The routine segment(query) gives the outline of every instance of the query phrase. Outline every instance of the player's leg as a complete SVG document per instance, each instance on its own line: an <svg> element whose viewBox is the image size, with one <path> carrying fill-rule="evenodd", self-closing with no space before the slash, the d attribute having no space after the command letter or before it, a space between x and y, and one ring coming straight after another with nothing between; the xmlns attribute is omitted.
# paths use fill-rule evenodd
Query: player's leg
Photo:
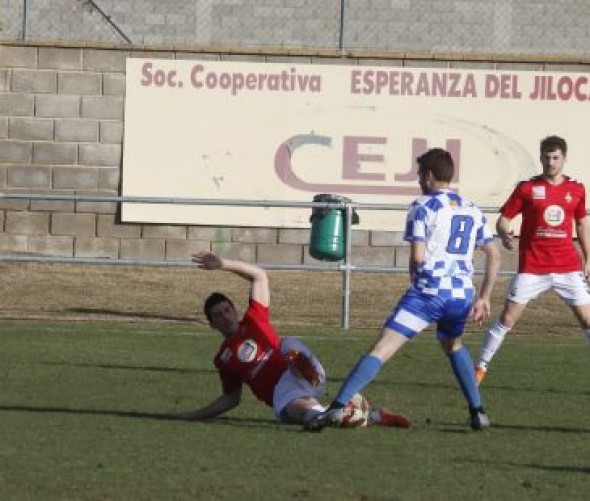
<svg viewBox="0 0 590 501"><path fill-rule="evenodd" d="M377 341L371 350L359 360L344 381L336 397L332 402L327 410L305 424L305 429L312 431L318 431L327 426L336 425L344 418L345 409L347 404L355 394L362 390L375 379L382 366L408 339L408 338L389 328L384 326Z"/></svg>
<svg viewBox="0 0 590 501"><path fill-rule="evenodd" d="M382 330L378 339L366 355L362 357L348 375L341 387L331 407L343 407L351 399L353 395L359 392L375 379L383 364L408 341L407 337L392 329L386 326Z"/></svg>
<svg viewBox="0 0 590 501"><path fill-rule="evenodd" d="M506 299L503 310L497 320L492 323L484 335L476 368L476 376L478 385L483 380L492 359L503 343L507 333L512 329L528 305L519 303Z"/></svg>
<svg viewBox="0 0 590 501"><path fill-rule="evenodd" d="M584 304L582 305L571 305L571 308L579 322L582 328L584 329L588 346L590 346L590 304Z"/></svg>
<svg viewBox="0 0 590 501"><path fill-rule="evenodd" d="M410 339L430 325L436 318L431 317L431 310L425 307L426 301L429 299L410 289L400 300L398 304L386 321L377 340L365 355L360 359L344 381L331 407L343 407L355 393L359 392L375 379L383 364L388 360Z"/></svg>
<svg viewBox="0 0 590 501"><path fill-rule="evenodd" d="M507 333L512 329L522 315L529 301L552 286L552 282L549 275L516 274L508 289L503 309L498 319L492 323L484 335L476 368L476 377L479 385L484 378L491 361L503 343Z"/></svg>
<svg viewBox="0 0 590 501"><path fill-rule="evenodd" d="M316 387L325 386L326 380L326 373L320 361L310 349L299 339L292 337L283 337L281 343L281 352L285 358L288 366L291 371L296 377L300 377L306 380Z"/></svg>
<svg viewBox="0 0 590 501"><path fill-rule="evenodd" d="M325 410L319 399L325 394L325 385L315 386L309 382L296 376L290 371L286 370L276 384L273 395L273 406L277 419L280 423L289 424L295 423L304 424L313 419L319 414Z"/></svg>
<svg viewBox="0 0 590 501"><path fill-rule="evenodd" d="M456 379L468 404L471 425L473 429L479 430L488 427L490 423L484 409L475 374L473 360L469 352L462 342L461 338L470 309L470 305L467 301L462 307L457 301L457 310L453 311L453 307L449 307L449 317L439 322L437 327L437 337L443 350L447 356Z"/></svg>
<svg viewBox="0 0 590 501"><path fill-rule="evenodd" d="M312 420L327 408L314 398L308 397L301 397L290 401L283 409L280 415L279 421L284 424L304 424Z"/></svg>
<svg viewBox="0 0 590 501"><path fill-rule="evenodd" d="M580 271L575 273L557 274L554 277L554 289L566 303L570 306L580 325L585 332L587 341L590 347L590 290L584 276Z"/></svg>
<svg viewBox="0 0 590 501"><path fill-rule="evenodd" d="M377 340L366 354L357 363L347 376L335 398L326 412L318 416L305 428L314 431L335 423L340 419L342 411L350 400L353 395L360 392L375 379L383 364L405 344L408 340L427 327L433 320L428 317L429 311L424 305L427 298L412 290L408 290L404 295L384 325Z"/></svg>

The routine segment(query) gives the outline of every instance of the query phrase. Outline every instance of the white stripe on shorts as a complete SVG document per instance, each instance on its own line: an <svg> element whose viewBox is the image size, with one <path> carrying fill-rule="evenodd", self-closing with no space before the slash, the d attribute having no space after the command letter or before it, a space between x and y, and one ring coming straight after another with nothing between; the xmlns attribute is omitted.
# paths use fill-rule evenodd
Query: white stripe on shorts
<svg viewBox="0 0 590 501"><path fill-rule="evenodd" d="M395 316L393 320L398 323L405 326L410 329L416 332L419 332L426 328L430 323L421 318L406 310L400 310Z"/></svg>

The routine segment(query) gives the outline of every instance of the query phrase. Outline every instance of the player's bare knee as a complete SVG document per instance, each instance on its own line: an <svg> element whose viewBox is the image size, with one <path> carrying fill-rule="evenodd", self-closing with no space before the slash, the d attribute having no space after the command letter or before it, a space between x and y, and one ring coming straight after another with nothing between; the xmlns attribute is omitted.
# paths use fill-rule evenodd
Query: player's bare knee
<svg viewBox="0 0 590 501"><path fill-rule="evenodd" d="M460 338L445 338L440 340L441 347L446 354L450 354L458 350L462 347L462 343Z"/></svg>

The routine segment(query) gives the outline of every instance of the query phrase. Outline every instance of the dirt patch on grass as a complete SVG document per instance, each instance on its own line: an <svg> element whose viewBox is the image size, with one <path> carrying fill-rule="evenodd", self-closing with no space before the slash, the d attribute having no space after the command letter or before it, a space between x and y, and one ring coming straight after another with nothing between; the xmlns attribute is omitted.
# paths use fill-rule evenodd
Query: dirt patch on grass
<svg viewBox="0 0 590 501"><path fill-rule="evenodd" d="M29 319L179 322L205 321L200 308L208 294L216 290L222 291L234 299L238 308L244 308L249 288L246 282L227 272L206 272L195 267L173 266L158 267L152 266L93 265L36 263L2 263L0 267L2 278L0 289L0 318ZM335 272L305 271L270 271L272 320L278 324L340 326L342 301L342 274ZM405 274L353 272L351 282L350 311L350 328L355 329L372 329L377 330L407 286L409 277ZM521 334L546 334L556 329L579 335L579 327L570 313L553 294L547 294L531 304L517 330ZM498 314L501 308L508 278L501 278L495 292L493 303L494 315ZM479 331L474 325L469 330Z"/></svg>

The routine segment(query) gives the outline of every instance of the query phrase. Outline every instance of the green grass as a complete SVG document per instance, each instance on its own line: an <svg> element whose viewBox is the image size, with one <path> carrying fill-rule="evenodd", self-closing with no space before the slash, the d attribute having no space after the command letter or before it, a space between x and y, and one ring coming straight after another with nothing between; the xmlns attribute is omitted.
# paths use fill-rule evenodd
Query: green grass
<svg viewBox="0 0 590 501"><path fill-rule="evenodd" d="M219 383L211 362L220 337L198 325L162 325L0 322L0 424L0 491L2 500L103 499L295 499L361 500L384 499L417 500L450 499L587 499L590 488L590 391L588 387L588 351L582 336L511 337L499 353L482 388L494 427L487 432L471 432L467 425L466 409L447 362L430 333L418 337L384 367L377 380L364 392L370 400L405 412L415 421L411 430L383 429L341 430L329 429L313 434L302 432L298 426L277 426L270 409L258 404L246 390L243 405L225 417L202 423L188 423L172 418L175 412L206 403L218 395ZM333 395L344 376L371 341L372 333L343 334L340 330L283 328L283 334L305 334L305 341L320 355L331 376L330 391ZM467 342L473 354L478 348L479 336L470 336Z"/></svg>

